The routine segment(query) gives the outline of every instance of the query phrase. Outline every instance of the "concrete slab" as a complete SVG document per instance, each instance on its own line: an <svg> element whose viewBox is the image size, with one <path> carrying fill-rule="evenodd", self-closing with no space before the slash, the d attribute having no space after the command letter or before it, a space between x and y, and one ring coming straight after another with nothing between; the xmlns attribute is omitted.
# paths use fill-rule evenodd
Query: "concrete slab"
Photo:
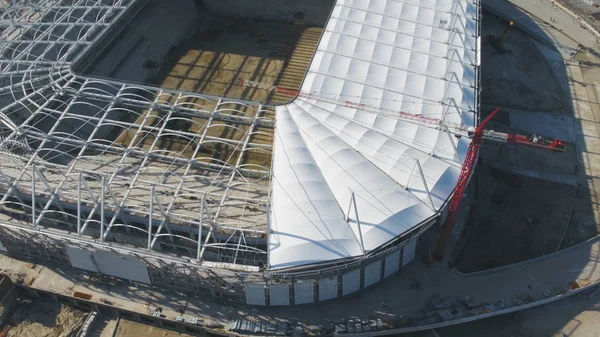
<svg viewBox="0 0 600 337"><path fill-rule="evenodd" d="M589 137L583 136L582 144L585 146L585 151L589 153L600 153L600 139L595 137Z"/></svg>
<svg viewBox="0 0 600 337"><path fill-rule="evenodd" d="M597 34L589 29L583 21L563 11L563 6L552 1L540 0L511 1L511 0L505 3L511 3L527 13L553 42L555 50L550 52L546 49L539 48L547 59L557 79L565 81L568 85L568 96L572 101L573 121L573 128L578 149L579 165L578 181L579 185L577 190L574 219L581 219L581 224L587 224L579 229L584 232L591 233L591 226L596 227L594 223L600 223L600 212L598 212L597 187L594 182L600 175L596 153L597 139L599 134L597 121L600 121L600 108L594 84L600 77L600 72L595 65L599 64L597 49ZM567 60L561 64L556 58L557 52L564 49L581 50L585 52L562 54ZM541 123L536 123L536 127L548 128L546 119ZM572 233L570 229L566 236L582 238L580 234ZM505 1L484 0L488 5ZM558 129L558 134L564 134L564 125ZM517 119L516 123L525 124Z"/></svg>
<svg viewBox="0 0 600 337"><path fill-rule="evenodd" d="M117 319L115 318L116 319L111 319L104 322L104 327L103 325L102 330L99 337L114 337L115 331L117 327Z"/></svg>
<svg viewBox="0 0 600 337"><path fill-rule="evenodd" d="M531 36L541 42L550 46L552 45L552 40L531 18L522 15L521 11L510 3L503 0L482 0L482 5L485 10L489 11L495 15L506 21L513 21L516 28L518 28L528 32Z"/></svg>
<svg viewBox="0 0 600 337"><path fill-rule="evenodd" d="M553 44L558 43L562 43L562 40L554 34L548 34L547 27L560 27L560 35L567 35L579 43L584 45L591 46L596 43L596 36L587 29L581 25L579 21L574 19L570 14L566 13L552 1L542 0L482 0L483 7L489 10L494 10L502 15L506 19L515 21L516 26L532 33L537 37L541 37L545 40L550 40ZM528 14L533 14L533 17L529 16L523 16L517 9L524 11ZM566 0L569 1L581 1L579 0Z"/></svg>
<svg viewBox="0 0 600 337"><path fill-rule="evenodd" d="M510 31L505 43L506 48L509 52L502 54L498 53L489 40L489 36L501 34L507 27L508 23L485 11L482 23L482 92L481 96L482 104L498 107L525 110L531 110L534 106L536 111L546 111L564 114L568 111L564 85L560 86L560 80L556 78L549 63L539 61L544 60L544 56L532 41L530 36L520 30L516 29Z"/></svg>
<svg viewBox="0 0 600 337"><path fill-rule="evenodd" d="M568 185L575 187L577 186L577 177L574 175L569 175L552 173L536 170L519 168L498 163L493 163L492 166L497 169L534 179L538 180L542 180L559 184Z"/></svg>
<svg viewBox="0 0 600 337"><path fill-rule="evenodd" d="M599 137L599 135L597 127L596 122L592 120L593 121L581 119L579 121L579 127L577 130L578 134L586 136L595 137Z"/></svg>
<svg viewBox="0 0 600 337"><path fill-rule="evenodd" d="M552 172L544 172L544 164L528 161L532 156L522 151L523 156L510 157L511 153L519 153L521 149L505 147L507 151L494 151L499 149L488 144L483 147L481 153L481 160L474 183L476 187L473 197L471 215L463 235L464 246L455 259L456 269L468 273L512 264L552 253L559 249L561 237L565 227L568 223L572 205L568 200L572 199L575 193L576 179L575 171L576 157L571 158L571 174ZM557 153L556 162L560 163L561 154Z"/></svg>

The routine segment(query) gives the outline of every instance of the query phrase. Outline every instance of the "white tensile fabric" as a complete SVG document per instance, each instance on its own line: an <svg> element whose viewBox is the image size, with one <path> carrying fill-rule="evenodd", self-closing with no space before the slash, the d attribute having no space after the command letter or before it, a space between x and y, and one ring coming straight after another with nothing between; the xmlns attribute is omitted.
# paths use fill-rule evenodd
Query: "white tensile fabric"
<svg viewBox="0 0 600 337"><path fill-rule="evenodd" d="M400 112L442 120L442 124L473 126L477 98L476 76L478 61L478 0L337 0L301 89L304 94L285 106L278 107L274 149L272 191L269 225L269 268L278 269L359 256L369 252L410 230L439 211L454 189L469 143L465 136L458 139L434 124L409 119Z"/></svg>

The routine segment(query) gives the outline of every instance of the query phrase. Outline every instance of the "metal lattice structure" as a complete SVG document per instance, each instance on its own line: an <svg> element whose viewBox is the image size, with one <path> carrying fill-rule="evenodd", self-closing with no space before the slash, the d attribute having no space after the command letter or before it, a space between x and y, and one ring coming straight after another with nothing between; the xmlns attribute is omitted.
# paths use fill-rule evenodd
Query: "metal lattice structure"
<svg viewBox="0 0 600 337"><path fill-rule="evenodd" d="M80 235L90 235L104 242L125 228L129 240L139 246L156 249L159 241L169 250L196 258L254 265L265 264L265 250L258 248L265 237L266 211L269 193L271 144L253 142L256 137L270 137L274 124L273 111L266 107L135 85L121 84L81 77L70 72L69 67L86 46L90 44L134 2L126 0L19 2L3 12L3 44L0 48L2 76L0 91L3 101L9 102L0 109L2 121L2 188L4 192L0 204L12 210L19 209L32 218L31 226L61 226ZM236 133L235 137L214 136L217 132L225 134ZM264 159L261 166L252 160L258 156Z"/></svg>

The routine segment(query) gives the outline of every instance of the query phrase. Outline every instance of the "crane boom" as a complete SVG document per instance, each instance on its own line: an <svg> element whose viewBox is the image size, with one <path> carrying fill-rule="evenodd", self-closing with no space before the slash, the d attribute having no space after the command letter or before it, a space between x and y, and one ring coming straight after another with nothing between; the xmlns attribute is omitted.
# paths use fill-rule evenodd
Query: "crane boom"
<svg viewBox="0 0 600 337"><path fill-rule="evenodd" d="M475 164L484 133L484 129L486 125L497 113L501 109L497 108L476 128L473 134L471 142L467 151L466 157L463 163L459 177L453 194L449 202L447 216L442 226L442 229L438 239L433 257L438 261L442 260L444 256L445 246L453 228L455 219L462 197L472 173L473 168Z"/></svg>

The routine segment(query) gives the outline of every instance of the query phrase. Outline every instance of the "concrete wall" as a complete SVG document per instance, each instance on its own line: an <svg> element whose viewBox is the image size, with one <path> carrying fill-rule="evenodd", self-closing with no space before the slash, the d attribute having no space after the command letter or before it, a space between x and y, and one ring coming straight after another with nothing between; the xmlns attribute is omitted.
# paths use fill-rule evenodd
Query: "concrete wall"
<svg viewBox="0 0 600 337"><path fill-rule="evenodd" d="M136 7L143 8L133 8L116 24L112 25L110 34L106 34L75 63L73 70L79 73L85 73L104 78L112 78L135 83L144 83L152 78L158 73L169 53L177 47L181 42L194 33L194 29L199 18L195 4L192 0L146 0Z"/></svg>
<svg viewBox="0 0 600 337"><path fill-rule="evenodd" d="M139 12L143 10L148 4L150 0L138 0L132 4L129 8L122 13L117 20L101 33L94 44L87 47L85 51L79 54L70 68L76 73L89 72L93 64L103 57L104 53L109 50L114 40L121 36L122 31L126 29L131 20L137 16Z"/></svg>
<svg viewBox="0 0 600 337"><path fill-rule="evenodd" d="M136 83L143 83L155 76L163 64L169 52L174 49L189 35L193 34L193 28L198 17L194 3L190 0L170 0L168 1L150 1L149 5L135 18L124 32L122 38L116 42L112 48L90 73L94 75L115 78ZM148 61L154 62L154 66L150 67L144 65Z"/></svg>
<svg viewBox="0 0 600 337"><path fill-rule="evenodd" d="M210 10L222 14L263 19L273 19L285 21L289 21L294 20L296 12L304 15L304 23L313 26L324 26L332 9L334 0L202 0L203 4Z"/></svg>

